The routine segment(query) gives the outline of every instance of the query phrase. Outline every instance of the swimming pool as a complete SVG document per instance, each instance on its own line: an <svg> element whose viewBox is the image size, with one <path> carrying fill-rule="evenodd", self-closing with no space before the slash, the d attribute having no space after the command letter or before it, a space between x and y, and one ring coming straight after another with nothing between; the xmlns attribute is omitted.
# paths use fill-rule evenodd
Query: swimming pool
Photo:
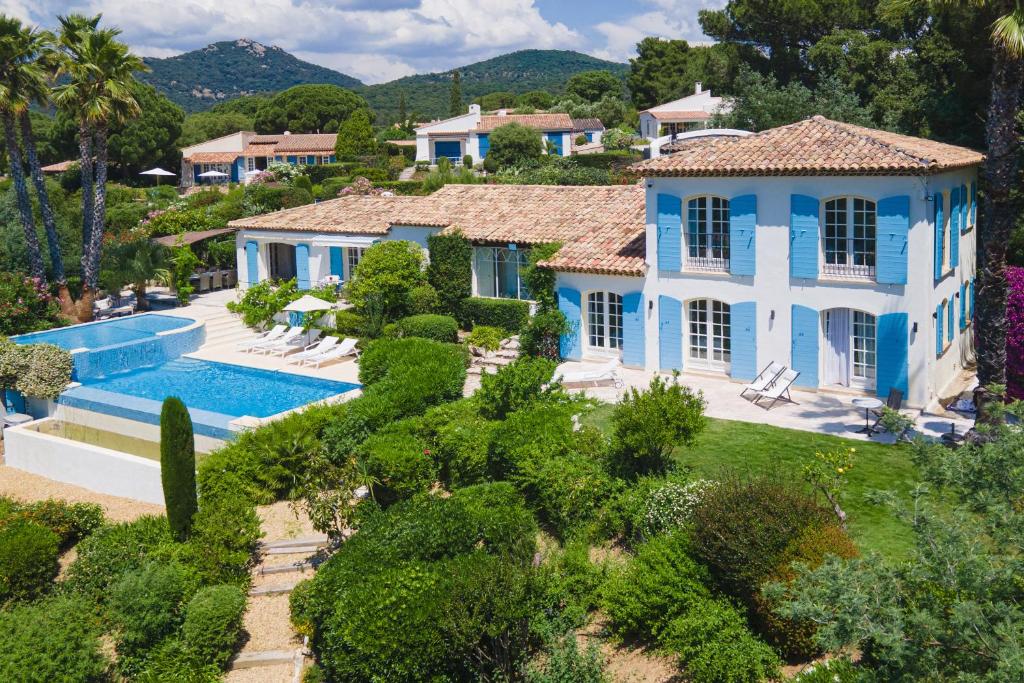
<svg viewBox="0 0 1024 683"><path fill-rule="evenodd" d="M146 314L126 317L103 321L20 335L12 338L18 344L44 343L53 344L70 351L80 349L95 350L154 337L159 333L185 327L194 323L193 319L155 314Z"/></svg>

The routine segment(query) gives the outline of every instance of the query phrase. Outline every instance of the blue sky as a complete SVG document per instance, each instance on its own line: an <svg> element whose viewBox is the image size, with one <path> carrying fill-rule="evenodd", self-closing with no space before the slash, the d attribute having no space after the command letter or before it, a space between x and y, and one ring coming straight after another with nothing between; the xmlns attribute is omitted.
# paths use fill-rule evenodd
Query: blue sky
<svg viewBox="0 0 1024 683"><path fill-rule="evenodd" d="M724 6L724 0L639 0L632 2L603 0L87 0L0 0L0 11L51 28L57 14L102 12L106 22L123 28L125 40L141 55L163 57L199 48L213 42L244 37L283 48L308 61L333 68L373 84L413 73L443 70L518 49L572 49L621 62L634 55L634 44L647 35L703 41L696 15L700 8Z"/></svg>

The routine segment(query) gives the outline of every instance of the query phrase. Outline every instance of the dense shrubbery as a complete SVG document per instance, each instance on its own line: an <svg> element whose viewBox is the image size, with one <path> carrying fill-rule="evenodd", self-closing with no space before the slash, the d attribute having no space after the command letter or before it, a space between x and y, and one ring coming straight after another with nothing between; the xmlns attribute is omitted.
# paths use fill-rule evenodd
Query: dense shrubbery
<svg viewBox="0 0 1024 683"><path fill-rule="evenodd" d="M458 322L453 318L445 315L427 314L421 314L403 318L396 323L396 330L399 337L420 337L441 342L454 343L458 341Z"/></svg>
<svg viewBox="0 0 1024 683"><path fill-rule="evenodd" d="M99 505L87 503L68 503L61 500L51 499L29 503L22 503L0 496L0 529L17 520L26 520L40 525L54 532L60 538L60 550L64 550L73 545L99 527L103 522L103 513Z"/></svg>
<svg viewBox="0 0 1024 683"><path fill-rule="evenodd" d="M572 333L573 329L563 313L556 309L539 312L529 319L528 323L520 330L520 355L545 358L558 362L561 358L560 341L561 336Z"/></svg>
<svg viewBox="0 0 1024 683"><path fill-rule="evenodd" d="M471 243L460 233L431 235L428 239L430 262L427 269L427 279L437 292L444 311L456 317L460 315L462 302L472 295L472 268L471 264L473 253Z"/></svg>
<svg viewBox="0 0 1024 683"><path fill-rule="evenodd" d="M413 315L432 314L441 311L441 301L437 290L429 284L422 284L410 290L408 296L409 312Z"/></svg>
<svg viewBox="0 0 1024 683"><path fill-rule="evenodd" d="M39 282L14 272L0 272L0 335L12 335L52 328L60 324L60 309L57 302Z"/></svg>
<svg viewBox="0 0 1024 683"><path fill-rule="evenodd" d="M409 304L408 296L411 290L427 281L422 268L423 254L421 247L413 242L403 241L386 241L374 245L367 249L356 267L354 276L346 287L347 296L358 312L365 314L374 306L379 306L385 317L393 321L407 312Z"/></svg>
<svg viewBox="0 0 1024 683"><path fill-rule="evenodd" d="M463 300L461 306L461 322L466 329L478 324L499 327L513 334L517 334L525 326L529 319L529 304L524 301L509 299L495 299L476 297L470 297Z"/></svg>
<svg viewBox="0 0 1024 683"><path fill-rule="evenodd" d="M111 587L107 609L108 618L117 630L117 653L123 658L133 658L143 655L160 641L173 633L180 624L182 601L186 596L189 580L181 567L176 563L150 560L137 571L125 572Z"/></svg>
<svg viewBox="0 0 1024 683"><path fill-rule="evenodd" d="M508 335L503 329L496 327L485 325L475 325L466 340L469 345L482 348L488 351L495 351L500 347L501 343Z"/></svg>
<svg viewBox="0 0 1024 683"><path fill-rule="evenodd" d="M545 392L544 388L551 380L557 365L552 361L541 358L521 358L502 368L496 374L486 374L481 377L481 386L477 393L481 416L491 419L504 419L511 413L544 396Z"/></svg>
<svg viewBox="0 0 1024 683"><path fill-rule="evenodd" d="M476 400L466 399L431 408L425 415L423 422L423 433L429 441L432 459L437 462L442 483L449 488L459 488L483 482L487 477L488 450L492 437L502 423L481 417Z"/></svg>
<svg viewBox="0 0 1024 683"><path fill-rule="evenodd" d="M104 680L109 664L101 649L100 628L93 616L91 605L87 600L74 596L61 595L50 597L35 603L16 605L0 611L0 681L79 681L88 682Z"/></svg>
<svg viewBox="0 0 1024 683"><path fill-rule="evenodd" d="M13 388L26 397L49 399L55 399L67 386L71 380L73 363L70 352L55 345L38 343L25 345L14 344L4 337L0 337L0 391L4 388Z"/></svg>
<svg viewBox="0 0 1024 683"><path fill-rule="evenodd" d="M369 474L377 482L373 487L374 498L383 507L428 490L438 478L438 469L425 441L414 433L416 417L395 423L368 438L361 446L360 453Z"/></svg>
<svg viewBox="0 0 1024 683"><path fill-rule="evenodd" d="M236 585L211 585L199 590L186 605L182 633L186 647L200 661L221 668L227 664L233 653L241 635L242 619L246 603L245 593Z"/></svg>
<svg viewBox="0 0 1024 683"><path fill-rule="evenodd" d="M0 531L0 602L14 600L35 598L47 590L58 571L58 548L60 540L57 534L42 526L24 519L20 519L7 523Z"/></svg>

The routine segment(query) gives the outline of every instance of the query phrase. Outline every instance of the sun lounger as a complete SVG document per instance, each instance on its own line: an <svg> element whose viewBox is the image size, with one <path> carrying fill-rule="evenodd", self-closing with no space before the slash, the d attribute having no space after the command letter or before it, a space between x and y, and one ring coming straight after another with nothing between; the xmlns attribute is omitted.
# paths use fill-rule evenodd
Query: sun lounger
<svg viewBox="0 0 1024 683"><path fill-rule="evenodd" d="M754 392L755 397L773 384L778 377L786 370L786 367L772 360L751 383L745 385L741 391L741 397L748 391Z"/></svg>
<svg viewBox="0 0 1024 683"><path fill-rule="evenodd" d="M297 351L301 351L308 348L321 334L321 330L317 328L312 328L309 333L308 343L299 336L289 341L283 341L277 344L265 348L266 355L277 355L284 356ZM301 332L301 328L298 328Z"/></svg>
<svg viewBox="0 0 1024 683"><path fill-rule="evenodd" d="M319 368L323 363L337 360L343 357L351 355L358 356L357 339L349 338L345 338L340 344L321 354L303 360L303 365L313 366Z"/></svg>
<svg viewBox="0 0 1024 683"><path fill-rule="evenodd" d="M251 347L250 351L254 353L264 353L277 346L291 344L301 337L304 331L301 326L293 326L277 338L260 342Z"/></svg>
<svg viewBox="0 0 1024 683"><path fill-rule="evenodd" d="M306 346L304 350L292 356L288 360L289 363L301 363L305 360L325 353L334 347L339 341L338 337L332 336L328 336L318 342Z"/></svg>
<svg viewBox="0 0 1024 683"><path fill-rule="evenodd" d="M771 409L777 401L781 400L786 402L793 403L789 390L791 386L800 373L791 369L785 369L773 383L763 391L758 394L754 400L754 403L760 405L759 401L766 399L772 401L768 406L762 406L767 410Z"/></svg>
<svg viewBox="0 0 1024 683"><path fill-rule="evenodd" d="M571 371L566 371L556 372L553 381L559 381L564 384L572 384L612 380L617 388L622 386L622 381L618 375L619 361L615 358L608 361L598 366Z"/></svg>
<svg viewBox="0 0 1024 683"><path fill-rule="evenodd" d="M265 343L278 338L288 329L288 325L278 324L271 329L263 333L255 338L243 341L236 344L236 350L243 351L248 351L257 345Z"/></svg>

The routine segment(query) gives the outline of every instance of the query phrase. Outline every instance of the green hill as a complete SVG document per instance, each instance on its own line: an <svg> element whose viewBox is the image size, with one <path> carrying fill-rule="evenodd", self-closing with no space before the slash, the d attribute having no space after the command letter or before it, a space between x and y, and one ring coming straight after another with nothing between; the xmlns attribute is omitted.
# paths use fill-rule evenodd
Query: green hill
<svg viewBox="0 0 1024 683"><path fill-rule="evenodd" d="M238 40L213 43L204 48L168 58L145 58L151 72L140 74L140 79L151 84L189 112L207 109L219 102L245 95L280 91L295 85L311 83L333 84L352 89L359 89L364 85L357 79L327 68L302 61L278 47L268 46L244 38Z"/></svg>

